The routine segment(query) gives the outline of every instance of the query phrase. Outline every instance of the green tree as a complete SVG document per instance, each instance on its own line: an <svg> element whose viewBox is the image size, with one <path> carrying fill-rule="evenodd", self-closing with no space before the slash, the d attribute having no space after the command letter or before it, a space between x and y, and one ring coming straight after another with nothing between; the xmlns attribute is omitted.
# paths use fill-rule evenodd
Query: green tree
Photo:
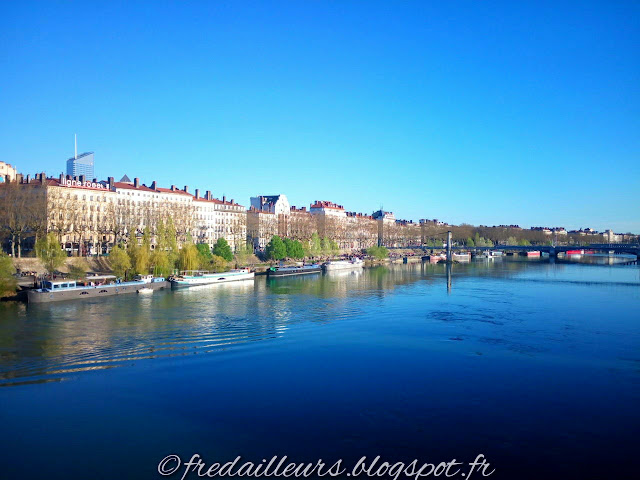
<svg viewBox="0 0 640 480"><path fill-rule="evenodd" d="M198 252L198 261L200 268L207 269L209 268L212 259L212 255L210 246L206 243L200 243L196 245Z"/></svg>
<svg viewBox="0 0 640 480"><path fill-rule="evenodd" d="M198 268L199 260L198 253L198 249L191 243L185 243L182 248L179 252L178 263L181 270L193 270Z"/></svg>
<svg viewBox="0 0 640 480"><path fill-rule="evenodd" d="M338 254L339 254L339 247L336 241L330 240L329 243L329 254L334 256Z"/></svg>
<svg viewBox="0 0 640 480"><path fill-rule="evenodd" d="M144 230L143 235L142 247L146 249L149 254L151 253L151 234L150 230L148 226L146 226Z"/></svg>
<svg viewBox="0 0 640 480"><path fill-rule="evenodd" d="M222 257L217 255L213 255L212 257L211 264L211 269L215 272L223 272L227 270L227 260Z"/></svg>
<svg viewBox="0 0 640 480"><path fill-rule="evenodd" d="M309 242L308 252L310 256L314 257L318 256L322 254L322 249L321 240L317 232L314 232Z"/></svg>
<svg viewBox="0 0 640 480"><path fill-rule="evenodd" d="M287 257L295 259L301 259L305 257L305 252L302 244L299 240L290 241L290 245L287 245Z"/></svg>
<svg viewBox="0 0 640 480"><path fill-rule="evenodd" d="M475 244L474 240L470 237L468 237L466 241L466 246L469 247L474 247L475 245Z"/></svg>
<svg viewBox="0 0 640 480"><path fill-rule="evenodd" d="M518 245L523 246L530 246L531 244L531 242L529 240L525 239L521 239L518 241Z"/></svg>
<svg viewBox="0 0 640 480"><path fill-rule="evenodd" d="M386 247L380 246L374 246L367 249L367 254L372 257L378 260L382 260L388 257L389 253L388 249Z"/></svg>
<svg viewBox="0 0 640 480"><path fill-rule="evenodd" d="M269 243L267 244L265 252L268 259L273 260L280 260L286 258L287 254L287 250L284 242L278 235L274 235L271 239Z"/></svg>
<svg viewBox="0 0 640 480"><path fill-rule="evenodd" d="M137 245L137 239L134 238L127 246L127 252L130 258L130 262L135 273L142 275L147 274L149 270L150 252L150 244Z"/></svg>
<svg viewBox="0 0 640 480"><path fill-rule="evenodd" d="M213 248L212 254L223 258L227 261L233 261L233 253L228 243L225 239L221 237L217 241Z"/></svg>
<svg viewBox="0 0 640 480"><path fill-rule="evenodd" d="M16 291L17 287L17 280L13 275L16 271L13 264L12 258L0 252L0 297L13 295Z"/></svg>
<svg viewBox="0 0 640 480"><path fill-rule="evenodd" d="M116 276L120 278L125 276L127 272L131 267L131 261L129 255L125 249L119 245L115 245L111 250L109 257L112 271Z"/></svg>
<svg viewBox="0 0 640 480"><path fill-rule="evenodd" d="M35 245L36 255L40 260L47 271L51 274L58 268L63 265L67 257L67 255L61 247L55 234L51 233L40 238Z"/></svg>
<svg viewBox="0 0 640 480"><path fill-rule="evenodd" d="M173 267L170 263L169 258L167 251L157 248L150 254L150 265L155 276L167 276L172 273Z"/></svg>
<svg viewBox="0 0 640 480"><path fill-rule="evenodd" d="M293 241L289 238L285 237L286 238L282 239L285 246L286 252L287 252L286 256L289 258L293 258L291 254L292 252L293 245Z"/></svg>
<svg viewBox="0 0 640 480"><path fill-rule="evenodd" d="M324 236L320 241L320 255L326 256L330 254L330 246L328 237Z"/></svg>
<svg viewBox="0 0 640 480"><path fill-rule="evenodd" d="M506 242L507 244L512 246L517 245L517 239L513 236L509 236Z"/></svg>
<svg viewBox="0 0 640 480"><path fill-rule="evenodd" d="M484 246L484 243L480 236L478 232L476 232L473 240L476 247Z"/></svg>
<svg viewBox="0 0 640 480"><path fill-rule="evenodd" d="M167 252L169 263L172 270L175 266L178 260L178 253L179 251L177 241L177 235L173 220L170 216L166 225L163 230L163 247Z"/></svg>

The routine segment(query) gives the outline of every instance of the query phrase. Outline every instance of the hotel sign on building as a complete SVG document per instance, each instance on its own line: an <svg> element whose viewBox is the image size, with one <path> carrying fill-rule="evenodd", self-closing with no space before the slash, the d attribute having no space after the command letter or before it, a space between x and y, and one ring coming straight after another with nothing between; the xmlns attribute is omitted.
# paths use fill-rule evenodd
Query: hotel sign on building
<svg viewBox="0 0 640 480"><path fill-rule="evenodd" d="M107 190L109 189L108 185L98 182L92 181L94 182L72 179L68 178L64 178L60 180L60 185L68 187L76 187L94 189Z"/></svg>

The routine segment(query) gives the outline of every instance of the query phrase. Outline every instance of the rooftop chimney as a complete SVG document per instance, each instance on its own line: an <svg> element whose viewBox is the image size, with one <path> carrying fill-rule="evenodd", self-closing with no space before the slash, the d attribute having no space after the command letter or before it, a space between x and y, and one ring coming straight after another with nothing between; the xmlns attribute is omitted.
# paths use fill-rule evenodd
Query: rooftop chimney
<svg viewBox="0 0 640 480"><path fill-rule="evenodd" d="M59 177L59 181L61 184L64 180L64 175L62 172Z"/></svg>
<svg viewBox="0 0 640 480"><path fill-rule="evenodd" d="M231 199L230 202L232 204L234 204L234 199Z"/></svg>
<svg viewBox="0 0 640 480"><path fill-rule="evenodd" d="M137 178L134 178L134 187L137 188L139 187L140 183L139 178L135 177Z"/></svg>
<svg viewBox="0 0 640 480"><path fill-rule="evenodd" d="M211 200L211 191L206 191L205 197L207 200Z"/></svg>
<svg viewBox="0 0 640 480"><path fill-rule="evenodd" d="M171 185L170 189L171 191L175 191L176 187L175 189L175 185Z"/></svg>
<svg viewBox="0 0 640 480"><path fill-rule="evenodd" d="M195 198L198 199L199 199L199 189L196 189L195 192Z"/></svg>
<svg viewBox="0 0 640 480"><path fill-rule="evenodd" d="M226 202L226 196L223 195L222 199L223 203Z"/></svg>
<svg viewBox="0 0 640 480"><path fill-rule="evenodd" d="M153 181L150 188L153 190L157 190L157 186L156 181Z"/></svg>
<svg viewBox="0 0 640 480"><path fill-rule="evenodd" d="M113 186L115 182L114 179L114 177L108 177L108 179L107 181L109 189L111 189Z"/></svg>
<svg viewBox="0 0 640 480"><path fill-rule="evenodd" d="M80 175L79 177L79 181L83 183L84 183L86 178L85 175Z"/></svg>
<svg viewBox="0 0 640 480"><path fill-rule="evenodd" d="M26 179L26 183L29 183L30 181L30 174L27 174Z"/></svg>
<svg viewBox="0 0 640 480"><path fill-rule="evenodd" d="M188 187L186 184L184 187L184 190L187 194L188 192Z"/></svg>

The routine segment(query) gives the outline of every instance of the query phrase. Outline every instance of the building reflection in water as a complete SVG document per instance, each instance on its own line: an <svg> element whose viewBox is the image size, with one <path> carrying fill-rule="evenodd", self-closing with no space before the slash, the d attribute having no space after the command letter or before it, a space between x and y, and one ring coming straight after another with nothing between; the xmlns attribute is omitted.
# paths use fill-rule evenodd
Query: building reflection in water
<svg viewBox="0 0 640 480"><path fill-rule="evenodd" d="M5 303L0 305L0 385L57 380L85 371L127 365L139 360L217 352L235 348L250 348L255 342L272 341L291 335L292 327L309 322L322 324L350 319L363 314L365 304L381 301L398 289L417 282L434 285L445 279L450 295L453 275L512 275L527 266L515 263L496 269L486 265L436 265L416 263L405 265L397 264L344 272L272 279L261 277L249 281L156 292L150 297L132 295L81 302L35 305Z"/></svg>

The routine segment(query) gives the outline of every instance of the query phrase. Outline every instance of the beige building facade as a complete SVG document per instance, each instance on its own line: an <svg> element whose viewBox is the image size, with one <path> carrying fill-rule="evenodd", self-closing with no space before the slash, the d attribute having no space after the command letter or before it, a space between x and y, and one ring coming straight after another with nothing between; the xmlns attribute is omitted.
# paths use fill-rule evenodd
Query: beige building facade
<svg viewBox="0 0 640 480"><path fill-rule="evenodd" d="M17 177L18 173L16 168L10 164L0 161L0 182L6 182L15 181L16 177Z"/></svg>

